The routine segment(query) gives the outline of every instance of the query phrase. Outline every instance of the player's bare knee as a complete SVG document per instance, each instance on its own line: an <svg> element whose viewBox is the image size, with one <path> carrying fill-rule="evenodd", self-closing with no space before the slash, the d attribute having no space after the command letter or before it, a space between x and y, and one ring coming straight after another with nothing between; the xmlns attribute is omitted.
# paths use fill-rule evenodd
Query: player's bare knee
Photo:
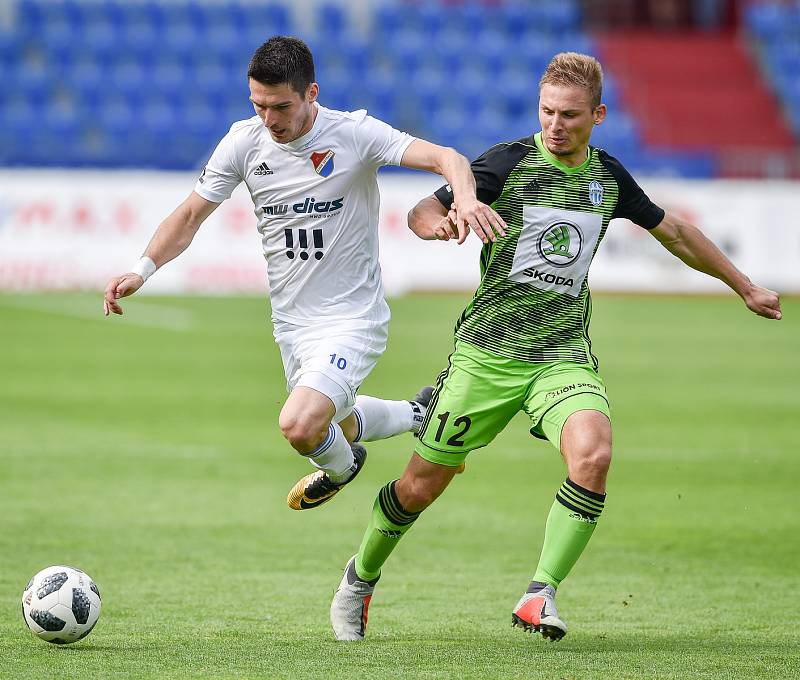
<svg viewBox="0 0 800 680"><path fill-rule="evenodd" d="M327 435L327 426L321 427L311 419L300 416L281 413L279 424L282 434L296 451L302 455L308 455L321 445Z"/></svg>
<svg viewBox="0 0 800 680"><path fill-rule="evenodd" d="M583 447L579 450L572 452L569 465L570 475L577 484L581 480L605 480L611 461L611 446L604 443L596 443L595 445Z"/></svg>
<svg viewBox="0 0 800 680"><path fill-rule="evenodd" d="M609 470L611 462L611 450L610 446L598 445L587 454L584 459L586 467L597 474L601 474L605 475Z"/></svg>

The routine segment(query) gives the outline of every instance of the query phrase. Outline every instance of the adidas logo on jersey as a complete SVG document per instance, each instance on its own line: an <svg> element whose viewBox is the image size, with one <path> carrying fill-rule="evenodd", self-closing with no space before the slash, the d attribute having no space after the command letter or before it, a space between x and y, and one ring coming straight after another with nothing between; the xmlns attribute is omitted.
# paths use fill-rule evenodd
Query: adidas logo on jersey
<svg viewBox="0 0 800 680"><path fill-rule="evenodd" d="M262 162L254 172L254 175L259 176L270 175L274 173L265 162Z"/></svg>

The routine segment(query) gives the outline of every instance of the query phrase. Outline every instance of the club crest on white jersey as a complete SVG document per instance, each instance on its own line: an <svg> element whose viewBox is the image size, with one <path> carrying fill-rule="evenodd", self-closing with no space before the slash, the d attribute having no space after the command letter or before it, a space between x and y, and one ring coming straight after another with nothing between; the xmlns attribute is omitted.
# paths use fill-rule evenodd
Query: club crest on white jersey
<svg viewBox="0 0 800 680"><path fill-rule="evenodd" d="M333 158L335 154L332 150L327 150L325 151L315 152L311 154L310 159L316 173L323 177L328 177L334 171L334 163Z"/></svg>

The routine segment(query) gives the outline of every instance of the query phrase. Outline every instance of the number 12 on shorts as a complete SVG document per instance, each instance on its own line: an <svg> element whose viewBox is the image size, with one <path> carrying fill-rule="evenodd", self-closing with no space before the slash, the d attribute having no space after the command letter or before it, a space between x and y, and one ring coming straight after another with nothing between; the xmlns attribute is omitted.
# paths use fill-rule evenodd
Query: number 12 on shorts
<svg viewBox="0 0 800 680"><path fill-rule="evenodd" d="M335 353L330 355L330 363L335 366L341 370L345 369L347 365L347 360L343 357L338 357Z"/></svg>
<svg viewBox="0 0 800 680"><path fill-rule="evenodd" d="M469 416L457 416L453 422L453 426L460 429L447 440L447 445L452 446L463 446L465 442L462 439L471 426L472 422ZM436 416L440 423L435 436L435 441L439 444L444 433L444 430L451 415L450 411L446 411Z"/></svg>

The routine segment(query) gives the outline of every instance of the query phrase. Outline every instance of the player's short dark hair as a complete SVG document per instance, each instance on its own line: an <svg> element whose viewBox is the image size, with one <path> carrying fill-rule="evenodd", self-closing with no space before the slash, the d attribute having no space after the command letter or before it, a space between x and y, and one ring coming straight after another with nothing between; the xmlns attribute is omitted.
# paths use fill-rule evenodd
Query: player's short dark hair
<svg viewBox="0 0 800 680"><path fill-rule="evenodd" d="M274 85L286 83L298 94L304 95L311 83L315 82L315 73L313 57L309 48L303 40L294 37L284 36L273 36L256 50L250 62L247 73L248 77L266 85Z"/></svg>

